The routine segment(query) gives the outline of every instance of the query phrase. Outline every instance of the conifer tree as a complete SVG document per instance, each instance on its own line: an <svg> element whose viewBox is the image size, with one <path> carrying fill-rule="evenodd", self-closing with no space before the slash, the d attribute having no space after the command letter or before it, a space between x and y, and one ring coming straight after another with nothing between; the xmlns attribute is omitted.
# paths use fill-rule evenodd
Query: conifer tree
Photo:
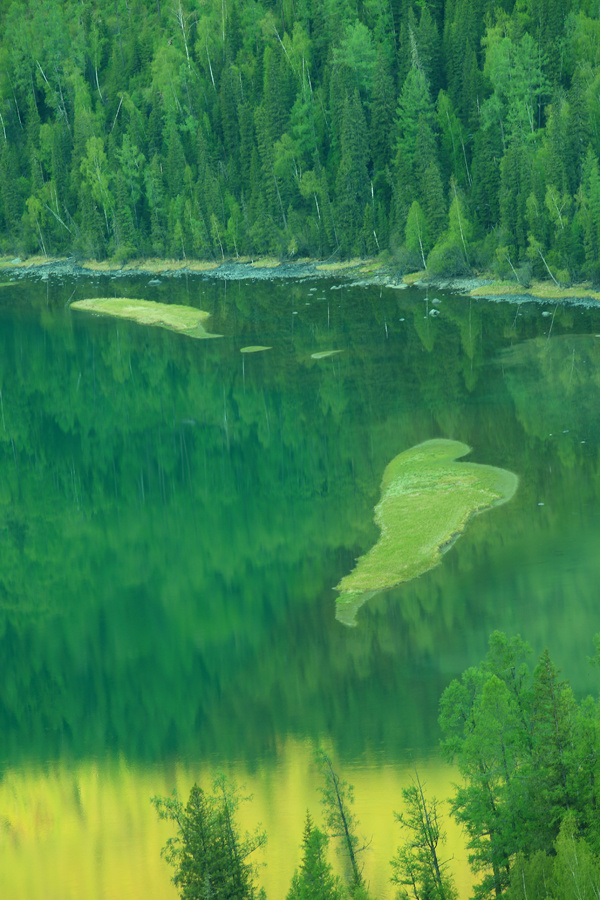
<svg viewBox="0 0 600 900"><path fill-rule="evenodd" d="M313 824L309 813L307 811L302 846L303 855L299 870L295 871L290 889L287 895L287 900L342 900L343 893L339 878L334 875L332 867L327 858L328 837Z"/></svg>
<svg viewBox="0 0 600 900"><path fill-rule="evenodd" d="M346 96L341 139L341 158L336 180L337 206L337 221L342 236L342 250L346 253L362 253L364 248L360 236L360 227L363 221L365 208L369 198L368 149L366 124L358 89Z"/></svg>
<svg viewBox="0 0 600 900"><path fill-rule="evenodd" d="M240 800L239 791L221 776L214 781L212 794L208 795L197 785L193 785L185 808L178 798L152 798L159 817L173 822L177 830L175 835L169 839L163 851L164 858L174 869L173 881L182 900L253 900L261 894L256 887L254 870L249 859L254 852L265 844L266 836L260 831L242 837L236 821L236 813Z"/></svg>
<svg viewBox="0 0 600 900"><path fill-rule="evenodd" d="M395 93L392 73L387 54L380 48L376 60L373 78L373 87L370 111L370 145L374 171L381 172L390 164L393 126L395 110Z"/></svg>
<svg viewBox="0 0 600 900"><path fill-rule="evenodd" d="M473 895L482 898L502 895L510 884L509 898L540 897L528 880L530 873L548 873L542 855L548 853L565 827L571 838L585 836L595 849L600 836L597 821L595 783L598 764L598 707L595 701L586 701L579 710L569 686L561 681L547 651L543 653L533 673L528 664L528 645L496 633L490 638L490 650L483 664L464 672L460 682L454 681L442 695L440 723L444 734L443 746L449 758L457 764L464 779L453 798L453 816L466 827L472 869L483 876Z"/></svg>

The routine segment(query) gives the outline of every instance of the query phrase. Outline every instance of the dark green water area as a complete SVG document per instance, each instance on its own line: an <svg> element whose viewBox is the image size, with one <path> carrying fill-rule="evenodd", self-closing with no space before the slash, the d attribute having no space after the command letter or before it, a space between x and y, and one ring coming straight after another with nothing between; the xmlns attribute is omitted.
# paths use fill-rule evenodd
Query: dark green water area
<svg viewBox="0 0 600 900"><path fill-rule="evenodd" d="M375 755L383 762L436 749L438 697L451 679L482 658L492 629L521 634L540 653L545 646L579 693L595 684L587 662L600 621L600 311L593 307L495 303L445 293L344 286L331 281L228 282L183 277L152 285L141 278L67 281L22 279L0 290L0 759L5 766L121 755L133 764L173 759L257 763L269 759L286 738L330 742L342 762ZM473 448L467 460L514 471L520 486L510 502L476 517L434 570L378 595L361 606L352 629L336 619L334 588L379 537L373 516L385 467L400 452L433 438L455 439ZM211 313L207 328L223 338L195 342L173 332L70 310L68 299L114 295L196 306ZM271 347L270 351L240 354L240 348Z"/></svg>

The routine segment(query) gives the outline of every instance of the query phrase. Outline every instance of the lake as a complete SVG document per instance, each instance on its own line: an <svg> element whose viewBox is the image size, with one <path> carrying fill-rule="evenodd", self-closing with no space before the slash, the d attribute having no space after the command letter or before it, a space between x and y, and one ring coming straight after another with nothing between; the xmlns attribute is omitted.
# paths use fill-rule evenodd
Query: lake
<svg viewBox="0 0 600 900"><path fill-rule="evenodd" d="M270 900L285 896L299 853L305 810L320 816L312 749L327 748L341 776L353 784L364 833L373 837L365 868L375 897L392 898L389 862L400 836L392 814L416 764L431 793L447 797L453 774L437 753L439 697L452 678L482 658L493 629L522 634L537 655L546 647L579 694L598 689L587 659L599 630L600 310L580 305L494 303L441 292L353 286L330 280L233 281L184 276L150 284L148 278L21 279L0 285L0 782L1 896L17 900L167 900L176 896L159 851L170 831L157 820L149 799L224 771L245 784L255 799L243 812L246 824L264 823L270 838L260 878ZM370 598L357 612L354 627L337 620L334 587L378 538L372 515L385 465L404 449L437 436L462 441L474 448L466 460L507 468L520 478L513 500L474 519L436 568L419 578ZM190 305L211 313L207 328L221 338L205 341L70 309L69 300L114 295ZM459 834L450 829L463 896L468 882ZM240 354L253 345L272 349Z"/></svg>

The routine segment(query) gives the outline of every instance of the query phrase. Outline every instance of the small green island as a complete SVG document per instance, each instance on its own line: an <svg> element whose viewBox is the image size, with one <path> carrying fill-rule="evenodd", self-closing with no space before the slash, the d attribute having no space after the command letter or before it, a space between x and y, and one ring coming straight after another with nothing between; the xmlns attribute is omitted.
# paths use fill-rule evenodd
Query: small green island
<svg viewBox="0 0 600 900"><path fill-rule="evenodd" d="M182 305L168 304L138 299L124 298L94 298L75 301L71 304L71 308L89 311L100 314L134 321L141 325L158 326L197 339L206 339L219 337L222 335L210 334L204 327L203 322L211 315L205 311Z"/></svg>
<svg viewBox="0 0 600 900"><path fill-rule="evenodd" d="M381 486L381 498L375 509L375 521L381 532L378 542L363 556L359 558L353 571L344 577L334 589L341 593L336 603L336 617L346 625L355 625L356 612L373 594L417 577L431 569L439 563L443 554L463 532L472 516L512 499L518 484L518 477L512 472L493 466L456 461L472 451L468 445L454 440L434 439L417 445L395 457L385 469Z"/></svg>

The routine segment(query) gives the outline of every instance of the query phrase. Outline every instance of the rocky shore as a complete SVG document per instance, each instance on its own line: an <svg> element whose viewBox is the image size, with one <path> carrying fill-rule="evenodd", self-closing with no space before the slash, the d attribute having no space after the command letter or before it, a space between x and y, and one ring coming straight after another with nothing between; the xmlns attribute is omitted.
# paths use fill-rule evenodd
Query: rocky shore
<svg viewBox="0 0 600 900"><path fill-rule="evenodd" d="M555 285L551 282L536 282L526 286L515 283L494 280L492 276L442 277L429 277L426 272L403 275L394 264L358 259L345 261L303 260L281 262L276 259L253 259L225 260L220 263L194 260L168 260L150 259L136 260L123 264L111 261L87 261L74 258L48 258L39 256L26 259L14 258L0 259L0 271L13 278L35 277L40 280L47 280L52 277L89 277L100 275L115 279L148 276L150 286L168 278L194 276L209 277L228 281L334 278L339 282L355 287L379 286L394 289L405 289L410 286L425 290L443 290L461 293L482 299L520 303L525 301L595 303L600 302L600 293L589 284L570 286Z"/></svg>

